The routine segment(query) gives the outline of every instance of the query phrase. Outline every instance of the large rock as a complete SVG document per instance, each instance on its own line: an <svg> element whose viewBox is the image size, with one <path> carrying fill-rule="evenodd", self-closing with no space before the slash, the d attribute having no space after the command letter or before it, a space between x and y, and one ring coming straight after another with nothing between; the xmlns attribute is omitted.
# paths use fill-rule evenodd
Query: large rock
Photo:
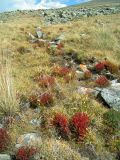
<svg viewBox="0 0 120 160"><path fill-rule="evenodd" d="M120 83L114 83L109 87L101 89L100 88L96 88L96 91L97 89L99 93L98 96L100 95L101 97L109 107L114 109L118 111L120 111Z"/></svg>
<svg viewBox="0 0 120 160"><path fill-rule="evenodd" d="M11 160L11 156L6 154L0 154L0 160Z"/></svg>
<svg viewBox="0 0 120 160"><path fill-rule="evenodd" d="M35 146L41 144L42 142L41 136L37 133L26 133L28 134L24 134L20 136L17 140L16 148L17 148L28 145L31 146Z"/></svg>

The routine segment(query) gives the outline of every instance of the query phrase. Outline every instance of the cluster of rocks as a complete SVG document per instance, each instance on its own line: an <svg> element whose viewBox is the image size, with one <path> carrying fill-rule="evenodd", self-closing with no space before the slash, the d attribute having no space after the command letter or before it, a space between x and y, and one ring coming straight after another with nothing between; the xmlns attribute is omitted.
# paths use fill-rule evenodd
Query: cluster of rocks
<svg viewBox="0 0 120 160"><path fill-rule="evenodd" d="M26 10L22 11L20 10L8 12L0 13L0 23L5 22L9 19L11 19L11 20L18 17L18 18L22 15L28 15L35 16L44 17L45 22L48 24L64 23L70 21L78 19L82 17L89 17L99 15L107 15L120 13L120 6L118 5L111 8L112 7L108 7L90 8L85 8L69 7L57 9L48 9L30 10Z"/></svg>
<svg viewBox="0 0 120 160"><path fill-rule="evenodd" d="M120 7L116 7L112 8L109 7L105 8L80 8L70 7L70 8L54 9L46 10L42 10L40 14L44 17L45 22L49 24L64 23L68 21L70 21L78 19L82 17L87 17L99 15L104 15L115 14L120 12Z"/></svg>

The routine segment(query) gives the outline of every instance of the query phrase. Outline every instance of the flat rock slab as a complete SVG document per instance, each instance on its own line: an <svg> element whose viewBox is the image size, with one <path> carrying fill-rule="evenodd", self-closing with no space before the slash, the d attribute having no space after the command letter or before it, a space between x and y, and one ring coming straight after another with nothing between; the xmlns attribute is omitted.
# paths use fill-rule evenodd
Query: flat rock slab
<svg viewBox="0 0 120 160"><path fill-rule="evenodd" d="M120 111L120 83L115 83L113 84L109 87L101 89L99 88L97 89L101 91L99 93L103 99L108 105L109 107L114 109L118 111Z"/></svg>
<svg viewBox="0 0 120 160"><path fill-rule="evenodd" d="M11 160L11 156L6 154L0 154L0 160Z"/></svg>

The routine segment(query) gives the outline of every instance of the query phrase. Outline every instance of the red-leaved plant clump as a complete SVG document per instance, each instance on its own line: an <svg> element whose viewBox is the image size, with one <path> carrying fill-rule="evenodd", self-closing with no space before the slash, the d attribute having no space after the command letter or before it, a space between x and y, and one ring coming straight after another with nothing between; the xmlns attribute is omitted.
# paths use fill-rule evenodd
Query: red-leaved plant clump
<svg viewBox="0 0 120 160"><path fill-rule="evenodd" d="M70 73L70 68L66 67L59 67L57 66L53 68L53 73L55 73L57 75L61 76L65 76Z"/></svg>
<svg viewBox="0 0 120 160"><path fill-rule="evenodd" d="M53 87L55 84L55 78L51 76L42 76L38 78L38 82L40 86L41 85L43 87Z"/></svg>
<svg viewBox="0 0 120 160"><path fill-rule="evenodd" d="M16 153L15 158L16 156L16 160L30 160L30 158L34 156L37 152L37 149L33 147L26 146L22 146L24 147L19 148Z"/></svg>
<svg viewBox="0 0 120 160"><path fill-rule="evenodd" d="M102 75L98 77L95 82L97 86L102 87L107 87L109 84L109 80L105 77L107 76Z"/></svg>
<svg viewBox="0 0 120 160"><path fill-rule="evenodd" d="M53 124L55 125L59 132L62 136L68 136L70 132L69 127L69 123L67 118L64 114L60 113L56 113L56 114L53 120Z"/></svg>
<svg viewBox="0 0 120 160"><path fill-rule="evenodd" d="M96 64L95 67L96 71L100 72L101 71L105 69L105 66L103 62L100 62Z"/></svg>
<svg viewBox="0 0 120 160"><path fill-rule="evenodd" d="M87 129L90 123L90 120L87 114L85 113L77 112L79 113L77 113L72 117L71 122L72 127L74 132L75 132L78 137L79 140L82 140L85 136L87 132Z"/></svg>
<svg viewBox="0 0 120 160"><path fill-rule="evenodd" d="M60 49L64 48L64 45L65 44L61 43L57 45L57 49L62 50Z"/></svg>
<svg viewBox="0 0 120 160"><path fill-rule="evenodd" d="M69 77L73 78L75 74L75 73L72 69L67 67L63 67L55 66L53 69L53 73L62 77Z"/></svg>
<svg viewBox="0 0 120 160"><path fill-rule="evenodd" d="M39 100L37 100L40 105L48 106L49 105L52 103L53 103L53 95L49 93L44 93L37 99Z"/></svg>
<svg viewBox="0 0 120 160"><path fill-rule="evenodd" d="M7 129L1 128L0 129L0 152L4 151L6 149L10 139L9 140L9 136L6 130Z"/></svg>

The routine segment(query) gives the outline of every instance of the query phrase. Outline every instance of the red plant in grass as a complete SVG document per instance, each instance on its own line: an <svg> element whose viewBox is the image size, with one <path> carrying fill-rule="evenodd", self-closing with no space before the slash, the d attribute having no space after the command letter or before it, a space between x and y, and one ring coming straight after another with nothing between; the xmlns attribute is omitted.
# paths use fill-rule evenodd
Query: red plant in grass
<svg viewBox="0 0 120 160"><path fill-rule="evenodd" d="M45 93L41 95L38 99L38 103L40 103L42 105L48 105L52 103L53 103L53 95L49 93Z"/></svg>
<svg viewBox="0 0 120 160"><path fill-rule="evenodd" d="M73 71L73 70L67 67L56 67L58 66L54 67L53 72L54 73L58 75L63 77L67 75L72 73Z"/></svg>
<svg viewBox="0 0 120 160"><path fill-rule="evenodd" d="M41 86L46 87L51 87L55 85L55 78L50 76L43 76L39 78L38 77L38 81Z"/></svg>
<svg viewBox="0 0 120 160"><path fill-rule="evenodd" d="M16 160L30 160L30 158L34 156L37 152L37 149L33 147L24 146L24 147L19 148L16 153Z"/></svg>
<svg viewBox="0 0 120 160"><path fill-rule="evenodd" d="M101 87L105 87L109 85L109 80L103 75L102 75L98 77L95 82L97 85L97 86Z"/></svg>
<svg viewBox="0 0 120 160"><path fill-rule="evenodd" d="M90 123L90 120L87 114L78 112L79 113L77 113L73 116L71 121L72 125L72 126L74 130L78 136L79 140L80 139L84 138L86 133L87 133L87 129Z"/></svg>
<svg viewBox="0 0 120 160"><path fill-rule="evenodd" d="M103 62L100 62L96 64L95 67L96 71L100 72L101 71L105 69L105 66Z"/></svg>
<svg viewBox="0 0 120 160"><path fill-rule="evenodd" d="M53 120L53 124L57 127L58 130L59 128L60 133L67 135L70 133L68 120L66 116L65 115L61 113L57 113L54 118Z"/></svg>
<svg viewBox="0 0 120 160"><path fill-rule="evenodd" d="M9 136L6 130L7 129L1 128L0 129L0 152L4 151L7 147L9 140Z"/></svg>
<svg viewBox="0 0 120 160"><path fill-rule="evenodd" d="M57 49L62 50L60 49L64 48L64 45L61 43L57 45Z"/></svg>

